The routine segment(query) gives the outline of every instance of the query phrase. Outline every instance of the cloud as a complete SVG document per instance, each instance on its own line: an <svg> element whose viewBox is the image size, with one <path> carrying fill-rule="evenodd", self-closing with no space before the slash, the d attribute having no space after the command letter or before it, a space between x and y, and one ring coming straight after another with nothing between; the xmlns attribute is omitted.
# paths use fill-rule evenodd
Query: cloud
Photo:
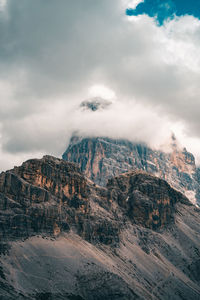
<svg viewBox="0 0 200 300"><path fill-rule="evenodd" d="M108 88L103 85L99 85L98 84L91 86L89 89L89 96L92 97L100 97L104 99L112 99L116 97L115 92Z"/></svg>
<svg viewBox="0 0 200 300"><path fill-rule="evenodd" d="M131 9L129 8L134 9L139 5L137 4L144 2L144 0L122 0L122 4L124 9L128 9L126 8Z"/></svg>
<svg viewBox="0 0 200 300"><path fill-rule="evenodd" d="M71 125L72 131L77 132L83 136L108 136L114 138L124 138L136 142L145 142L153 148L160 148L162 144L169 140L172 132L172 124L169 119L159 116L158 111L153 111L149 106L145 107L134 101L119 102L119 100L115 100L114 102L103 110L99 110L94 112L90 110L84 110L76 109L71 120Z"/></svg>
<svg viewBox="0 0 200 300"><path fill-rule="evenodd" d="M164 23L164 26L158 27L152 18L146 15L128 17L125 13L125 0L103 0L95 2L91 0L61 1L25 0L7 0L6 17L0 14L0 115L1 157L6 159L0 169L10 166L10 159L14 163L25 157L29 157L48 153L61 156L73 131L79 129L89 134L104 134L124 136L139 140L144 140L152 145L156 145L173 130L177 131L182 141L189 145L189 150L194 150L197 155L200 143L200 123L199 119L200 101L200 61L199 57L200 45L200 21L192 16L177 17ZM81 101L91 96L91 90L94 96L102 96L109 92L117 97L115 105L103 114L98 114L94 116L80 113L77 107Z"/></svg>
<svg viewBox="0 0 200 300"><path fill-rule="evenodd" d="M7 1L8 0L0 0L0 11L4 11L6 7Z"/></svg>

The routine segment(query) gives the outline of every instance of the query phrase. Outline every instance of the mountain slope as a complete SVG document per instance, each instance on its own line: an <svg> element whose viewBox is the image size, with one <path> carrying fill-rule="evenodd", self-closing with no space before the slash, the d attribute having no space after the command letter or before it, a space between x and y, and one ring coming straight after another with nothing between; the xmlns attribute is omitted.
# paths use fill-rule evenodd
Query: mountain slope
<svg viewBox="0 0 200 300"><path fill-rule="evenodd" d="M46 155L42 160L29 160L21 166L0 174L0 218L1 222L0 231L1 242L0 271L0 295L2 299L129 299L199 299L200 295L199 281L200 253L200 231L199 227L200 217L200 211L188 201L186 197L170 187L168 183L145 172L132 171L111 179L106 187L97 186L83 175L75 165Z"/></svg>

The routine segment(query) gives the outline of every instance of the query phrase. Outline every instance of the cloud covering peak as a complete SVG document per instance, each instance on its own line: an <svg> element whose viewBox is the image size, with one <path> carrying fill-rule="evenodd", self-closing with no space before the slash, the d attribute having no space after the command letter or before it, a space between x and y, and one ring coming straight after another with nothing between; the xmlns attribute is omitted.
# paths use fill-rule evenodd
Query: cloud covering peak
<svg viewBox="0 0 200 300"><path fill-rule="evenodd" d="M200 144L200 123L199 119L200 103L200 61L199 57L200 47L200 22L198 18L186 15L169 20L159 27L149 15L127 16L124 11L131 3L137 5L139 1L105 0L98 1L86 0L67 1L19 0L7 0L6 7L0 14L0 147L0 169L8 168L26 157L48 154L61 155L73 130L81 130L89 134L105 134L123 136L145 141L156 146L173 131L182 142L198 155ZM107 94L111 98L115 98L114 105L105 111L95 113L96 117L76 109L83 100L95 96L103 97Z"/></svg>

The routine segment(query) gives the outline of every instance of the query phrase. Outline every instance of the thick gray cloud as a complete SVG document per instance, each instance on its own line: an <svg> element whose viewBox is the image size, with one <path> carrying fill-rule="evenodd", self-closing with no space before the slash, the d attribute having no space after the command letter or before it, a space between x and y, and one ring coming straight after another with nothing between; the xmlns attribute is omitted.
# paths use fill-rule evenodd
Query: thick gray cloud
<svg viewBox="0 0 200 300"><path fill-rule="evenodd" d="M2 168L12 165L11 161L17 162L22 158L45 153L60 155L64 149L72 131L80 129L86 134L104 134L108 131L111 136L124 136L157 144L159 140L163 142L171 130L175 130L182 141L198 154L200 125L199 113L200 109L200 57L200 21L191 16L187 16L168 22L162 27L157 27L153 19L143 16L128 18L124 12L130 0L103 0L99 1L87 0L46 0L7 0L7 4L0 13L0 138L1 148L0 153ZM88 89L95 84L101 84L113 90L118 100L109 113L99 114L96 120L91 117L80 114L77 110L77 103L88 96ZM93 123L93 131L88 121ZM119 118L122 125L117 126ZM155 135L156 127L160 130Z"/></svg>

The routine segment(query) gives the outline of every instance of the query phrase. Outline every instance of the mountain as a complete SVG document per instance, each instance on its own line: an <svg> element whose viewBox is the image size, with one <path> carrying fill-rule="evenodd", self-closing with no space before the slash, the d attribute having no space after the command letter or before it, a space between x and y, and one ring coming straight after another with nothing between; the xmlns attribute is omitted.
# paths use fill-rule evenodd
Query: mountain
<svg viewBox="0 0 200 300"><path fill-rule="evenodd" d="M166 152L158 150L154 150L144 144L136 143L123 139L113 139L105 137L85 137L73 136L66 151L63 155L63 159L67 161L77 163L86 176L92 180L97 184L105 187L108 179L130 170L143 170L165 180L173 187L184 194L194 203L200 204L200 174L199 170L196 166L194 156L185 149L179 146L174 135L173 134L170 143L170 151Z"/></svg>
<svg viewBox="0 0 200 300"><path fill-rule="evenodd" d="M200 205L200 169L196 166L194 156L184 148L180 146L174 134L172 134L171 138L165 146L163 146L164 151L152 149L144 143L131 142L130 140L122 139L114 139L107 137L90 137L80 136L78 133L73 135L67 148L62 157L66 161L77 163L84 174L100 186L106 186L108 179L130 170L143 170L165 180L173 187L187 196L193 204ZM98 111L103 111L107 109L107 107L112 108L113 103L98 97L83 101L80 105L79 110L87 110L90 114L94 114Z"/></svg>
<svg viewBox="0 0 200 300"><path fill-rule="evenodd" d="M182 194L174 189L164 180L149 174L144 171L133 170L110 179L106 187L98 186L85 176L75 164L49 156L45 156L41 159L33 159L26 162L21 166L0 174L0 299L54 299L77 300L110 299L114 300L123 299L200 299L200 279L199 275L200 265L200 209L195 206Z"/></svg>
<svg viewBox="0 0 200 300"><path fill-rule="evenodd" d="M89 110L93 112L97 111L98 110L103 110L110 106L112 103L112 102L107 100L100 97L93 97L95 98L88 99L84 101L80 104L80 108L83 110Z"/></svg>

